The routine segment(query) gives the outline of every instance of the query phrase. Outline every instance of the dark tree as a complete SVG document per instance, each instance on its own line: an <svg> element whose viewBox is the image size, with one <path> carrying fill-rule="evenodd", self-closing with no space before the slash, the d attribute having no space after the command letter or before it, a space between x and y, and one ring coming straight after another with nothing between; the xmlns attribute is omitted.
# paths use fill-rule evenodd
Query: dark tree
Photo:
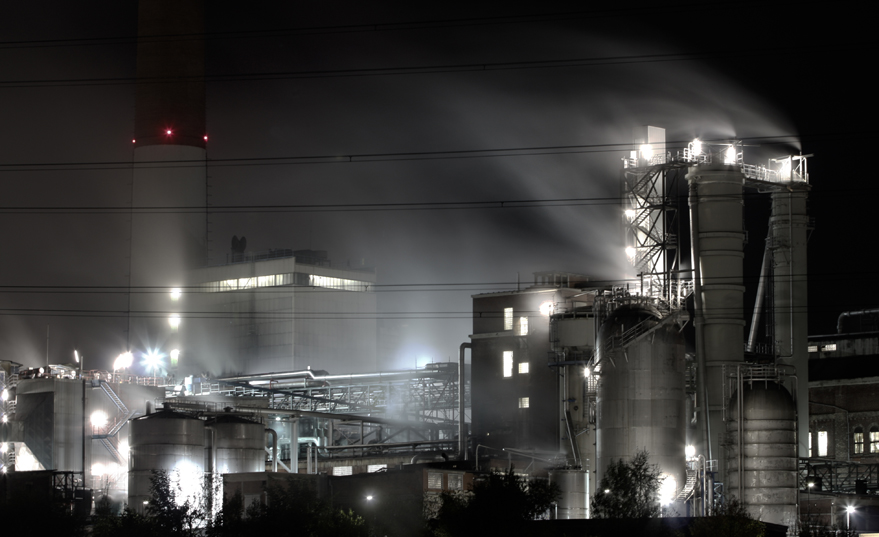
<svg viewBox="0 0 879 537"><path fill-rule="evenodd" d="M746 507L739 502L737 498L732 498L718 507L712 516L695 518L689 528L689 537L763 537L765 533L765 526L759 521L754 519Z"/></svg>
<svg viewBox="0 0 879 537"><path fill-rule="evenodd" d="M511 469L505 473L493 472L484 479L475 483L470 495L444 493L437 518L429 522L429 533L438 537L454 536L507 534L512 535L522 535L523 525L546 514L558 496L558 488L544 480L531 480L515 475Z"/></svg>
<svg viewBox="0 0 879 537"><path fill-rule="evenodd" d="M659 491L662 480L658 466L649 463L649 454L645 451L639 451L629 463L619 459L611 462L602 478L591 503L593 518L639 518L656 517L660 515Z"/></svg>

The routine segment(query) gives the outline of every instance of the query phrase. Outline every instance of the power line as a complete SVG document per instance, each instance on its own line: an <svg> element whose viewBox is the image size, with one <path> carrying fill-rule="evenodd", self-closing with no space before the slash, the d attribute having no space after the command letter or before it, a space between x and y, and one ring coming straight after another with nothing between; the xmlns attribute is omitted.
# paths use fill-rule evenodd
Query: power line
<svg viewBox="0 0 879 537"><path fill-rule="evenodd" d="M253 30L175 34L134 35L56 39L0 41L0 48L18 49L79 46L132 44L139 42L163 42L167 41L212 40L348 33L371 33L375 32L511 24L530 22L548 22L564 20L618 17L631 17L633 13L668 13L725 10L730 9L726 3L699 3L684 3L668 6L652 6L637 7L630 5L620 7L551 13L411 21L341 25L331 25ZM767 6L764 1L743 1L736 3L737 10L749 5ZM781 5L801 6L794 2L787 2Z"/></svg>
<svg viewBox="0 0 879 537"><path fill-rule="evenodd" d="M303 79L378 76L391 76L464 72L477 72L618 65L702 60L716 58L746 57L758 55L762 57L794 54L812 51L824 53L839 52L851 49L868 49L876 46L874 40L847 44L840 43L719 50L591 57L530 61L468 63L374 68L358 68L319 70L285 71L254 73L231 73L215 75L202 75L170 77L115 77L68 79L29 79L0 81L0 88L71 87L86 86L130 85L139 83L156 84L203 81L207 83L220 82Z"/></svg>
<svg viewBox="0 0 879 537"><path fill-rule="evenodd" d="M41 171L75 171L189 168L236 166L306 164L345 163L366 163L375 162L497 157L590 153L627 152L633 149L632 142L599 144L579 144L544 146L533 146L402 152L355 153L336 155L296 155L151 161L147 162L115 161L81 161L40 163L36 162L0 163L0 172ZM741 138L737 140L749 145L784 145L793 143L876 138L876 133L869 131L794 134L790 133L767 136ZM672 149L686 146L691 140L676 140L665 142ZM718 140L703 140L707 143L731 142L731 139Z"/></svg>

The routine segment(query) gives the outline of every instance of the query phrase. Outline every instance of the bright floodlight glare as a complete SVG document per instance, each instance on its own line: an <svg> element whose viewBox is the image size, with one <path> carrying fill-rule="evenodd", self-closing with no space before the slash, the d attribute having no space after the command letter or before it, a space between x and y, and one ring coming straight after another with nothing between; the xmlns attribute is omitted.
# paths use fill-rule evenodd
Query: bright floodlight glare
<svg viewBox="0 0 879 537"><path fill-rule="evenodd" d="M813 488L815 484L813 483L815 482L810 482L807 484L809 489Z"/></svg>
<svg viewBox="0 0 879 537"><path fill-rule="evenodd" d="M586 367L584 370L584 377L587 378L590 376L591 372L589 367Z"/></svg>
<svg viewBox="0 0 879 537"><path fill-rule="evenodd" d="M2 423L7 423L8 421L8 419L6 415L4 414L2 417Z"/></svg>
<svg viewBox="0 0 879 537"><path fill-rule="evenodd" d="M171 299L176 300L177 300L181 297L182 293L181 289L179 288L175 288L171 289L170 294Z"/></svg>
<svg viewBox="0 0 879 537"><path fill-rule="evenodd" d="M637 252L635 248L633 247L626 247L625 250L626 256L629 258L634 258Z"/></svg>
<svg viewBox="0 0 879 537"><path fill-rule="evenodd" d="M74 355L75 361L76 363L80 363L80 358L76 349L74 351Z"/></svg>
<svg viewBox="0 0 879 537"><path fill-rule="evenodd" d="M606 494L610 493L610 489L604 489L604 493Z"/></svg>
<svg viewBox="0 0 879 537"><path fill-rule="evenodd" d="M95 427L101 428L107 425L108 421L108 415L104 411L100 410L96 410L91 414L90 419L90 423Z"/></svg>
<svg viewBox="0 0 879 537"><path fill-rule="evenodd" d="M687 445L685 449L685 455L688 460L693 459L696 453L696 448L692 445Z"/></svg>
<svg viewBox="0 0 879 537"><path fill-rule="evenodd" d="M161 356L154 351L152 351L144 355L143 365L149 370L153 370L158 368L161 364Z"/></svg>
<svg viewBox="0 0 879 537"><path fill-rule="evenodd" d="M640 147L640 152L641 158L648 160L652 158L653 154L653 150L652 145L648 144L642 144Z"/></svg>
<svg viewBox="0 0 879 537"><path fill-rule="evenodd" d="M632 209L629 209L625 211L625 215L629 220L634 219L634 218L636 215L636 211Z"/></svg>
<svg viewBox="0 0 879 537"><path fill-rule="evenodd" d="M724 151L724 160L723 164L730 165L736 164L737 160L737 153L735 145L731 145L726 149Z"/></svg>
<svg viewBox="0 0 879 537"><path fill-rule="evenodd" d="M850 505L846 507L846 512L850 514L854 512L855 511L855 507Z"/></svg>
<svg viewBox="0 0 879 537"><path fill-rule="evenodd" d="M170 353L170 357L172 361L172 362L177 360L178 359L180 354L180 350L178 349L173 349Z"/></svg>
<svg viewBox="0 0 879 537"><path fill-rule="evenodd" d="M104 465L101 463L96 463L92 465L91 471L94 476L98 476L99 477L104 475L105 471Z"/></svg>
<svg viewBox="0 0 879 537"><path fill-rule="evenodd" d="M7 443L0 443L0 452L5 453L8 451L8 447Z"/></svg>
<svg viewBox="0 0 879 537"><path fill-rule="evenodd" d="M2 401L7 401L9 397L9 394L8 389L3 389L1 394L0 392L0 399L4 400Z"/></svg>
<svg viewBox="0 0 879 537"><path fill-rule="evenodd" d="M697 138L692 141L692 153L695 157L695 155L700 155L702 152L702 141Z"/></svg>
<svg viewBox="0 0 879 537"><path fill-rule="evenodd" d="M126 369L130 367L133 361L133 356L131 352L127 352L119 355L114 362L114 370Z"/></svg>
<svg viewBox="0 0 879 537"><path fill-rule="evenodd" d="M659 500L662 505L667 505L673 502L677 486L676 480L672 475L665 474L662 479L659 491Z"/></svg>
<svg viewBox="0 0 879 537"><path fill-rule="evenodd" d="M370 501L374 498L373 497L372 495L368 495L367 497L366 495L366 499L369 501Z"/></svg>
<svg viewBox="0 0 879 537"><path fill-rule="evenodd" d="M172 329L176 329L179 328L181 320L180 321L180 316L177 314L173 314L169 316L168 322Z"/></svg>
<svg viewBox="0 0 879 537"><path fill-rule="evenodd" d="M541 314L546 316L551 315L554 309L554 305L552 301L548 301L543 303L539 306L539 310Z"/></svg>
<svg viewBox="0 0 879 537"><path fill-rule="evenodd" d="M171 135L172 134L172 130L171 129L167 129L166 132L167 135Z"/></svg>

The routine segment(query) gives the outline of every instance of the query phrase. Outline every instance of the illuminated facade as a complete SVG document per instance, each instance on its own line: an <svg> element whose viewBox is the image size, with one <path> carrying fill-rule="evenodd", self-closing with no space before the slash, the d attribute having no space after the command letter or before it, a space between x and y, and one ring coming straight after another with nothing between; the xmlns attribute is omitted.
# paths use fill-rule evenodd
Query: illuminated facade
<svg viewBox="0 0 879 537"><path fill-rule="evenodd" d="M231 263L198 270L193 273L206 309L214 318L214 326L223 325L225 329L213 332L225 334L219 341L214 335L211 344L229 360L228 373L255 374L311 368L331 371L370 372L376 369L376 300L374 292L375 274L372 269L332 267L324 252L276 250L268 254L236 255Z"/></svg>

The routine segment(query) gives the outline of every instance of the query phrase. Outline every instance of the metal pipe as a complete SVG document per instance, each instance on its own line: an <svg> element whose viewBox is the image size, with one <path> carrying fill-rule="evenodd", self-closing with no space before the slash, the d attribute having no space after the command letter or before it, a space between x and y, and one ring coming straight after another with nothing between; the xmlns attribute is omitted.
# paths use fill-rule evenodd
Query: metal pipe
<svg viewBox="0 0 879 537"><path fill-rule="evenodd" d="M298 474L299 464L299 420L297 419L292 420L291 433L291 444L290 448L291 452L291 461L294 472Z"/></svg>
<svg viewBox="0 0 879 537"><path fill-rule="evenodd" d="M466 386L465 369L465 349L471 349L471 357L472 355L472 343L465 342L459 346L458 381L458 409L459 413L458 420L459 459L468 460L468 455L466 438L465 415L465 390ZM478 464L478 456L477 458L477 466Z"/></svg>
<svg viewBox="0 0 879 537"><path fill-rule="evenodd" d="M699 241L698 192L698 185L694 182L689 183L689 196L688 200L690 216L691 248L691 259L694 278L694 287L695 317L694 321L695 335L695 348L697 363L697 381L700 387L702 401L699 406L702 414L702 435L705 448L708 454L708 459L713 459L710 432L708 401L708 393L706 379L706 367L704 340L704 312L701 291L701 281Z"/></svg>
<svg viewBox="0 0 879 537"><path fill-rule="evenodd" d="M270 428L266 428L265 431L268 434L272 436L272 472L277 473L278 461L278 437L277 432Z"/></svg>
<svg viewBox="0 0 879 537"><path fill-rule="evenodd" d="M748 352L754 352L754 347L756 343L757 332L763 303L765 283L767 279L769 266L769 261L771 257L771 251L769 247L771 230L766 239L766 245L764 251L764 255L760 273L756 299L750 329L747 347Z"/></svg>
<svg viewBox="0 0 879 537"><path fill-rule="evenodd" d="M856 311L844 312L839 315L837 325L837 333L842 334L842 323L844 318L858 315L879 314L879 309L865 309Z"/></svg>

